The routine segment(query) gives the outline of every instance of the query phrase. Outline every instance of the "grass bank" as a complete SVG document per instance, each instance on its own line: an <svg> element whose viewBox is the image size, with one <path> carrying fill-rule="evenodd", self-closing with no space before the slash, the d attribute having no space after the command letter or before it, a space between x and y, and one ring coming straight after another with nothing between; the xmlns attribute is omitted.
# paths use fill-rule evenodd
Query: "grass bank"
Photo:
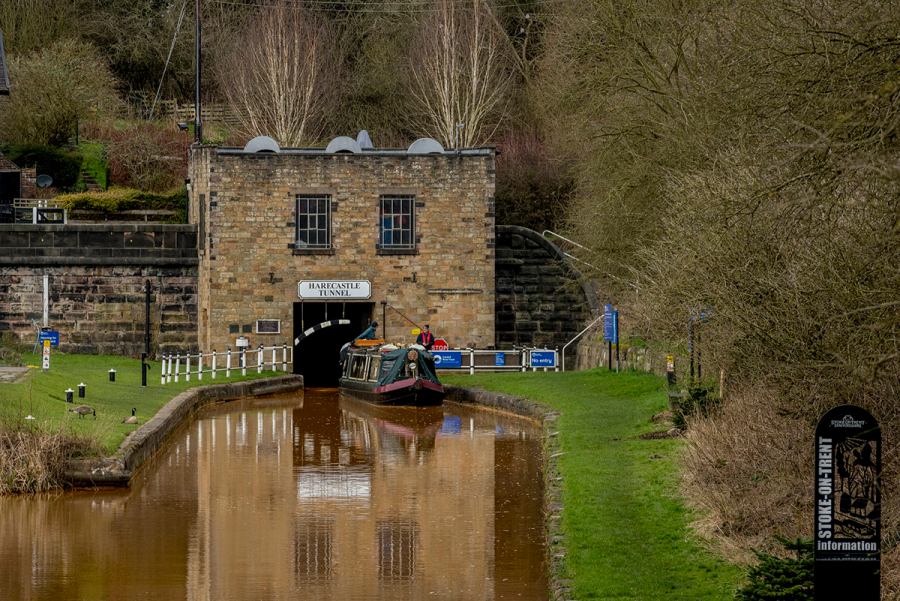
<svg viewBox="0 0 900 601"><path fill-rule="evenodd" d="M141 361L117 356L53 354L51 358L51 368L47 374L38 369L32 369L25 380L14 384L0 384L0 427L23 427L43 433L57 433L94 439L105 452L113 452L130 432L139 426L120 423L135 408L140 425L150 418L170 400L185 390L197 386L253 379L278 375L284 372L263 371L261 375L250 369L246 377L241 376L239 370L231 370L231 378L225 379L225 371L219 372L215 380L205 373L201 381L194 374L188 383L182 375L178 383L172 382L163 386L160 382L161 362L150 362L147 388L141 388ZM84 403L97 411L96 420L91 416L81 417L67 410ZM24 354L25 364L40 365L40 355ZM70 388L74 390L74 404L65 403L65 391ZM84 382L87 397L78 399L78 384ZM109 369L116 369L116 382L109 382ZM26 422L24 418L29 414L38 419Z"/></svg>
<svg viewBox="0 0 900 601"><path fill-rule="evenodd" d="M568 551L565 576L573 580L573 599L731 600L743 574L740 569L724 562L698 544L689 529L690 516L679 491L682 440L671 438L640 440L637 435L660 429L649 417L668 408L663 378L639 372L610 373L602 369L577 372L537 372L440 376L443 382L464 386L476 386L541 402L563 412L558 422L560 448L559 467L563 476L563 526Z"/></svg>

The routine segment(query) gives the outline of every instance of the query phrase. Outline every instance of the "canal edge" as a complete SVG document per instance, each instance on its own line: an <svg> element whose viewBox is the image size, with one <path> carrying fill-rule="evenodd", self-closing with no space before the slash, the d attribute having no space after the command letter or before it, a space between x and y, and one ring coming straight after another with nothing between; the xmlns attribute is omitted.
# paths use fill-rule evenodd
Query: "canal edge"
<svg viewBox="0 0 900 601"><path fill-rule="evenodd" d="M547 572L549 595L550 601L572 601L571 592L571 581L565 578L565 561L567 550L565 538L561 528L561 522L563 509L562 496L562 486L563 478L559 470L558 457L562 454L559 449L557 420L561 413L544 404L522 397L487 391L479 387L467 387L451 385L444 385L447 400L464 404L472 404L501 410L521 416L538 420L542 427L542 462L544 470L544 518L547 541Z"/></svg>
<svg viewBox="0 0 900 601"><path fill-rule="evenodd" d="M99 486L127 486L132 478L151 457L162 448L174 432L205 405L248 397L290 392L303 388L303 377L299 375L286 375L267 378L195 387L180 394L172 399L150 419L128 435L113 455L101 458L75 459L68 462L64 476L67 482L78 488L91 488Z"/></svg>

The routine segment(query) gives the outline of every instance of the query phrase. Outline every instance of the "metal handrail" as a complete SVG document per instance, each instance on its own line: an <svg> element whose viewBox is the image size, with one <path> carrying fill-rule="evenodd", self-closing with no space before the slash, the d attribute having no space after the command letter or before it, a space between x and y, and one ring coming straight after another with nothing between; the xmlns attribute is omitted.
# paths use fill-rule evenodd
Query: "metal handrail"
<svg viewBox="0 0 900 601"><path fill-rule="evenodd" d="M605 317L605 315L601 315L571 340L567 343L563 347L561 354L562 358L562 371L565 372L565 351L568 346L584 334L588 330L592 327L599 321Z"/></svg>

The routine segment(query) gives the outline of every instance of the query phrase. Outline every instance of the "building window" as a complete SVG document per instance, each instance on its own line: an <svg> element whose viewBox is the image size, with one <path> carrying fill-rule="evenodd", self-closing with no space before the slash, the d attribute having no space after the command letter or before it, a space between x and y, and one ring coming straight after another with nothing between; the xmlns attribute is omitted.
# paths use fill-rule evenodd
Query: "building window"
<svg viewBox="0 0 900 601"><path fill-rule="evenodd" d="M297 195L296 202L297 223L296 228L296 249L331 249L331 200L330 195Z"/></svg>
<svg viewBox="0 0 900 601"><path fill-rule="evenodd" d="M379 223L379 249L386 250L408 250L416 248L414 215L415 199L414 195L381 195L380 200Z"/></svg>

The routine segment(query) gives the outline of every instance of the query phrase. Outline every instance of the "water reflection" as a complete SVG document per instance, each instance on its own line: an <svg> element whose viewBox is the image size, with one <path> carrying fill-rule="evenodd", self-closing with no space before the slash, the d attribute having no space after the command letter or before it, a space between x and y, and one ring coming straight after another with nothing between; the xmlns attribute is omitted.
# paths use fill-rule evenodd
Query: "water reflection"
<svg viewBox="0 0 900 601"><path fill-rule="evenodd" d="M543 559L539 430L528 421L450 405L429 409L379 408L326 391L307 391L303 397L274 397L223 404L208 409L180 433L135 479L129 491L83 492L33 498L0 498L0 599L282 599L299 597L321 599L457 599L546 598Z"/></svg>

